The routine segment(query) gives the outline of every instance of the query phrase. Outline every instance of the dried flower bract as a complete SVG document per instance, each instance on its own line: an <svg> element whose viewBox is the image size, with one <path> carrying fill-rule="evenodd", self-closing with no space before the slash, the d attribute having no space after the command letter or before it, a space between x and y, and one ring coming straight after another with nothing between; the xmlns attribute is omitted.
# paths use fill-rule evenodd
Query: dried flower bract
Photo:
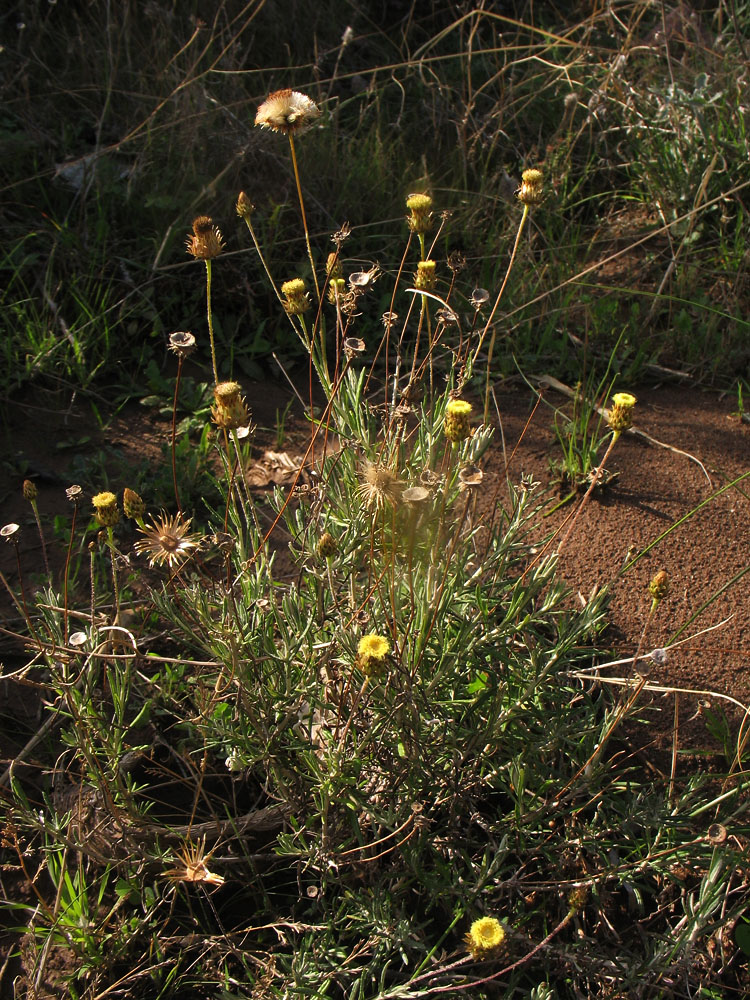
<svg viewBox="0 0 750 1000"><path fill-rule="evenodd" d="M150 566L166 564L170 568L177 565L202 543L202 535L188 533L192 518L183 520L182 515L167 516L165 511L158 519L152 518L152 525L146 528L138 528L145 537L136 543L135 549L138 554L147 554Z"/></svg>
<svg viewBox="0 0 750 1000"><path fill-rule="evenodd" d="M179 852L178 856L181 863L178 867L166 870L163 875L172 880L193 883L201 883L218 886L224 884L224 878L210 871L206 865L211 855L205 853L205 838L197 843L186 842Z"/></svg>
<svg viewBox="0 0 750 1000"><path fill-rule="evenodd" d="M372 509L380 511L388 504L395 507L402 501L403 483L391 470L384 466L368 462L362 468L358 494L365 505Z"/></svg>
<svg viewBox="0 0 750 1000"><path fill-rule="evenodd" d="M198 259L208 260L219 256L224 246L220 230L213 224L213 220L207 216L199 216L193 222L193 232L186 238L186 248L188 253Z"/></svg>
<svg viewBox="0 0 750 1000"><path fill-rule="evenodd" d="M311 124L320 116L320 111L314 101L303 93L289 89L283 89L270 94L258 109L255 119L255 125L285 134L296 132Z"/></svg>

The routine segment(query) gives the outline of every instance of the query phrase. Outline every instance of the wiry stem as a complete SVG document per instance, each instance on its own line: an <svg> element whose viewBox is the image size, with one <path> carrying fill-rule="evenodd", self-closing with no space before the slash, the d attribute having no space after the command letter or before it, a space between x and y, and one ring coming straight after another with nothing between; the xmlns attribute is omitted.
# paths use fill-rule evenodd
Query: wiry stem
<svg viewBox="0 0 750 1000"><path fill-rule="evenodd" d="M524 204L523 212L516 235L513 248L504 279L482 333L474 355L475 364L480 350L498 307L506 286L516 257L521 235L529 212L529 204ZM485 399L485 404L483 420L487 424L489 407L489 391L492 359L497 330L493 330L488 353Z"/></svg>
<svg viewBox="0 0 750 1000"><path fill-rule="evenodd" d="M614 430L612 438L601 462L597 467L592 477L590 485L557 549L558 556L562 550L572 531L583 509L587 503L604 469L607 460L619 436L619 432Z"/></svg>
<svg viewBox="0 0 750 1000"><path fill-rule="evenodd" d="M32 507L40 539L44 564L48 579L51 576L47 553L46 544L43 531L36 499L32 498L30 502Z"/></svg>
<svg viewBox="0 0 750 1000"><path fill-rule="evenodd" d="M211 296L212 270L212 263L211 259L205 259L206 273L206 292L207 316L214 380L215 384L219 383L216 357L212 317Z"/></svg>
<svg viewBox="0 0 750 1000"><path fill-rule="evenodd" d="M293 135L291 130L288 135L295 179L300 206L306 245L318 302L320 302L320 291L317 278L315 264L312 253L306 216L295 150Z"/></svg>
<svg viewBox="0 0 750 1000"><path fill-rule="evenodd" d="M178 368L176 377L173 401L171 433L171 447L172 469L174 490L176 503L179 514L182 515L182 509L179 495L176 465L176 417L178 397L182 371L183 361L183 357L178 354Z"/></svg>

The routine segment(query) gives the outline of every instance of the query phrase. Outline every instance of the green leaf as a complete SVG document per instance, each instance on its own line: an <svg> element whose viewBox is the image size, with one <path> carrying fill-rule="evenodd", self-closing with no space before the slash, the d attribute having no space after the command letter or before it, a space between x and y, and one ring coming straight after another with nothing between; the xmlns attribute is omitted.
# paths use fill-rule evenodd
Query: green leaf
<svg viewBox="0 0 750 1000"><path fill-rule="evenodd" d="M744 921L739 921L735 928L735 941L738 947L742 950L745 955L750 956L750 922Z"/></svg>

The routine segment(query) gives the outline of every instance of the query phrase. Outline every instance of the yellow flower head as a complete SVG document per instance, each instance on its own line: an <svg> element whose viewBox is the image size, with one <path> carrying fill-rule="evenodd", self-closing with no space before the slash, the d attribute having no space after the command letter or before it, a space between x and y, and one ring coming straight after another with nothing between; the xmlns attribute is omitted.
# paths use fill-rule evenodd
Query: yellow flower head
<svg viewBox="0 0 750 1000"><path fill-rule="evenodd" d="M428 231L431 225L431 214L432 200L430 196L422 193L415 193L408 196L406 202L406 206L410 213L407 217L407 222L411 231L419 234L423 234Z"/></svg>
<svg viewBox="0 0 750 1000"><path fill-rule="evenodd" d="M370 633L361 638L358 645L358 656L357 663L366 677L376 676L382 672L386 658L390 651L390 644L386 638L375 633Z"/></svg>
<svg viewBox="0 0 750 1000"><path fill-rule="evenodd" d="M283 306L287 313L291 315L299 315L310 308L310 302L306 290L306 286L304 280L300 278L296 278L284 282L281 287L281 292L284 297Z"/></svg>
<svg viewBox="0 0 750 1000"><path fill-rule="evenodd" d="M459 443L470 436L471 430L469 416L473 407L467 401L458 399L450 399L446 405L444 425L444 432L447 439L453 443Z"/></svg>
<svg viewBox="0 0 750 1000"><path fill-rule="evenodd" d="M102 527L111 527L118 523L120 516L115 495L109 491L104 491L92 497L92 504L94 508L95 518Z"/></svg>
<svg viewBox="0 0 750 1000"><path fill-rule="evenodd" d="M627 430L632 425L632 411L636 402L636 397L629 393L623 392L618 392L613 395L612 400L612 405L609 412L608 422L616 438L623 430Z"/></svg>
<svg viewBox="0 0 750 1000"><path fill-rule="evenodd" d="M466 944L472 956L478 959L484 959L497 954L501 951L506 937L506 931L500 921L493 917L482 917L473 922L466 937Z"/></svg>

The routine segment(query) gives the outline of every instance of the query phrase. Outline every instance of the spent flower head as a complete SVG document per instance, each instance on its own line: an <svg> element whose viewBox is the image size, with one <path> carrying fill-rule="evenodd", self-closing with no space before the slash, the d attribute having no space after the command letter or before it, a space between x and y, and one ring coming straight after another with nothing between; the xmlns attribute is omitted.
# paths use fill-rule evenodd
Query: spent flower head
<svg viewBox="0 0 750 1000"><path fill-rule="evenodd" d="M207 216L199 216L192 223L193 232L186 237L186 251L197 259L209 260L218 257L223 250L224 244L220 230L215 226L212 219Z"/></svg>
<svg viewBox="0 0 750 1000"><path fill-rule="evenodd" d="M164 875L171 880L192 883L200 883L219 886L225 882L223 877L210 871L207 866L211 855L205 852L205 838L198 843L186 842L179 852L178 857L181 864L165 871Z"/></svg>
<svg viewBox="0 0 750 1000"><path fill-rule="evenodd" d="M153 518L150 526L138 529L145 537L136 543L135 552L149 556L149 566L166 564L170 568L177 565L202 544L203 536L196 534L188 534L192 518L184 519L181 514L169 516L164 511L159 518Z"/></svg>
<svg viewBox="0 0 750 1000"><path fill-rule="evenodd" d="M193 334L187 331L177 331L170 334L168 344L168 348L179 357L183 359L189 356L194 351L196 344L196 340Z"/></svg>
<svg viewBox="0 0 750 1000"><path fill-rule="evenodd" d="M357 491L360 498L366 506L377 511L383 510L387 504L396 507L402 499L403 483L387 466L366 462L361 471L360 478L360 484Z"/></svg>
<svg viewBox="0 0 750 1000"><path fill-rule="evenodd" d="M271 93L259 107L255 119L255 125L283 134L288 134L296 132L312 124L320 115L320 110L312 99L303 93L289 89L283 89Z"/></svg>

